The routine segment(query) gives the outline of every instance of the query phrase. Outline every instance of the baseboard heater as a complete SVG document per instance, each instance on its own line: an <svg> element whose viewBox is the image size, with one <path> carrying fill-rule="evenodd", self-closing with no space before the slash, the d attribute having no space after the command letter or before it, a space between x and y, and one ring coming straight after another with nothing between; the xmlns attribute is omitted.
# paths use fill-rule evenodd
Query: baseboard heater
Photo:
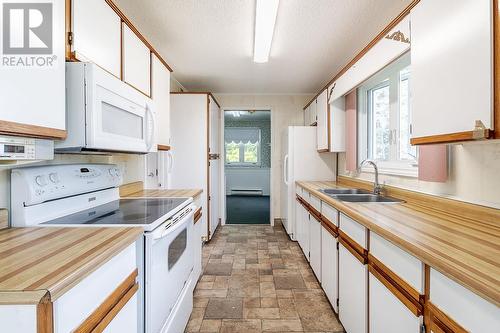
<svg viewBox="0 0 500 333"><path fill-rule="evenodd" d="M231 195L248 196L262 196L263 194L263 190L261 189L241 188L232 188L230 191Z"/></svg>

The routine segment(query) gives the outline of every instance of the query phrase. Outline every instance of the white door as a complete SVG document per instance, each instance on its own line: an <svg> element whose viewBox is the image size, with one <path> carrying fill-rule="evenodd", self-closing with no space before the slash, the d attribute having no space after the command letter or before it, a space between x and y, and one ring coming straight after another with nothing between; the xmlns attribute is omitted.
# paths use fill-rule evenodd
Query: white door
<svg viewBox="0 0 500 333"><path fill-rule="evenodd" d="M143 93L149 96L151 95L151 53L149 49L142 41L127 25L123 23L123 80Z"/></svg>
<svg viewBox="0 0 500 333"><path fill-rule="evenodd" d="M310 264L316 276L320 283L322 282L321 279L321 231L322 227L320 221L316 220L316 218L311 214L310 223L310 229L309 227L310 233Z"/></svg>
<svg viewBox="0 0 500 333"><path fill-rule="evenodd" d="M347 332L352 333L365 333L367 332L368 284L368 279L367 266L363 264L355 257L340 243L339 248L339 318Z"/></svg>
<svg viewBox="0 0 500 333"><path fill-rule="evenodd" d="M288 179L289 175L289 148L290 132L293 129L287 128L283 131L282 138L282 157L281 164L282 162L281 173L281 203L280 201L282 223L286 231L290 235L292 231L290 230L288 205L292 203L289 203L289 183Z"/></svg>
<svg viewBox="0 0 500 333"><path fill-rule="evenodd" d="M157 121L157 129L156 140L158 144L166 145L170 145L170 72L160 61L155 55L152 55L152 98L154 102Z"/></svg>
<svg viewBox="0 0 500 333"><path fill-rule="evenodd" d="M77 59L81 61L90 61L95 63L118 78L120 77L121 61L121 19L105 1L101 0L73 0L71 3L73 7L72 13L73 35L73 50Z"/></svg>
<svg viewBox="0 0 500 333"><path fill-rule="evenodd" d="M337 239L324 228L322 228L321 251L322 255L321 260L321 279L322 287L327 297L335 311L338 313L337 299L338 297L338 262Z"/></svg>
<svg viewBox="0 0 500 333"><path fill-rule="evenodd" d="M220 109L213 99L209 96L209 138L210 136L209 145L210 149L209 154L214 157L209 160L209 191L210 198L209 202L210 216L209 224L210 232L210 237L212 237L219 223L220 215L220 175L221 159L220 157L222 153L220 147Z"/></svg>
<svg viewBox="0 0 500 333"><path fill-rule="evenodd" d="M492 54L492 1L488 0L461 1L459 6L455 0L421 0L411 12L411 98L413 113L412 126L413 138L470 131L474 128L475 120L481 120L487 128L492 128L492 89L493 85Z"/></svg>
<svg viewBox="0 0 500 333"><path fill-rule="evenodd" d="M415 316L407 307L378 280L375 276L370 273L369 276L369 321L370 333L416 333L420 332L420 318Z"/></svg>

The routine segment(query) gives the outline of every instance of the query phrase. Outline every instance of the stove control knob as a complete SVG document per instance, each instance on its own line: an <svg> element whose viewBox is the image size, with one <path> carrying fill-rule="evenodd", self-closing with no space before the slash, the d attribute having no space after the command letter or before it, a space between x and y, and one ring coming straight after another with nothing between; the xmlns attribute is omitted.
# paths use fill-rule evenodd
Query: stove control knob
<svg viewBox="0 0 500 333"><path fill-rule="evenodd" d="M47 179L44 175L38 175L40 176L36 176L35 181L39 186L46 186L48 184Z"/></svg>
<svg viewBox="0 0 500 333"><path fill-rule="evenodd" d="M58 183L59 182L59 178L57 173L50 173L49 176L50 181L54 183Z"/></svg>

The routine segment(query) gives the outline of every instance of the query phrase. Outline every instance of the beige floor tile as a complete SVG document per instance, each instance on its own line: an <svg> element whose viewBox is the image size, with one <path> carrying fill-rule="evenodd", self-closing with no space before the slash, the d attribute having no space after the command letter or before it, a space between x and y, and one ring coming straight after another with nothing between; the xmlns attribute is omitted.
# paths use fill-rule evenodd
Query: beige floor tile
<svg viewBox="0 0 500 333"><path fill-rule="evenodd" d="M302 326L301 321L297 319L293 320L283 319L266 319L262 321L262 330L270 332L281 332L285 331L296 332L302 332L303 330Z"/></svg>
<svg viewBox="0 0 500 333"><path fill-rule="evenodd" d="M261 320L255 319L247 319L245 320L222 320L221 328L220 333L262 333L262 325Z"/></svg>
<svg viewBox="0 0 500 333"><path fill-rule="evenodd" d="M222 321L223 320L209 319L204 319L201 324L201 326L199 332L216 333L218 333L221 327Z"/></svg>
<svg viewBox="0 0 500 333"><path fill-rule="evenodd" d="M280 317L280 313L278 308L264 308L260 307L262 308L244 308L243 313L243 317L246 319L279 319Z"/></svg>

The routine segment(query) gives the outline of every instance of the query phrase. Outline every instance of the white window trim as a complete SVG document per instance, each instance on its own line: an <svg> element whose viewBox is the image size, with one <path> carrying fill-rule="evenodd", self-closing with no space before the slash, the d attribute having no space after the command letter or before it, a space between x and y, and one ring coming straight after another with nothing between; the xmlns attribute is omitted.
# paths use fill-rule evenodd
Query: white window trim
<svg viewBox="0 0 500 333"><path fill-rule="evenodd" d="M377 160L373 159L377 164L379 174L418 178L418 161L412 160L404 161L406 160L392 160L388 161L382 160ZM358 105L362 105L365 109L364 113L368 113L367 106L368 99L367 96L367 92L372 89L378 86L383 86L381 73L377 73L365 82L363 84L359 89L361 89L360 94L361 98L358 101ZM360 171L364 173L374 173L373 167L367 166L363 166ZM391 67L398 66L397 63L401 61L402 57L395 61ZM366 147L367 149L366 154L368 154L368 143ZM357 137L359 141L361 138ZM369 126L367 121L367 126Z"/></svg>

